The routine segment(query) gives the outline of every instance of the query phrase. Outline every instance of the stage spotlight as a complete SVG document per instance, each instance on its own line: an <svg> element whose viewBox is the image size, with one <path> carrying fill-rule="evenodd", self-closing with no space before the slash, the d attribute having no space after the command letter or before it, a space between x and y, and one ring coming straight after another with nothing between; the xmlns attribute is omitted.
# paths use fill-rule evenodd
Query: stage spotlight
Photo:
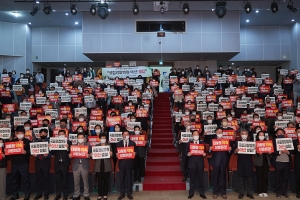
<svg viewBox="0 0 300 200"><path fill-rule="evenodd" d="M72 15L76 15L77 13L77 11L76 4L72 4L70 8L71 13Z"/></svg>
<svg viewBox="0 0 300 200"><path fill-rule="evenodd" d="M90 11L91 15L95 15L97 13L97 9L95 4L91 4L90 9Z"/></svg>
<svg viewBox="0 0 300 200"><path fill-rule="evenodd" d="M287 6L287 7L290 11L294 12L298 11L296 10L298 9L293 6L293 2L290 0Z"/></svg>
<svg viewBox="0 0 300 200"><path fill-rule="evenodd" d="M244 6L244 9L246 13L251 13L252 9L251 2L249 2L247 1Z"/></svg>
<svg viewBox="0 0 300 200"><path fill-rule="evenodd" d="M137 15L139 12L139 7L137 3L135 2L132 8L133 14Z"/></svg>
<svg viewBox="0 0 300 200"><path fill-rule="evenodd" d="M45 14L49 15L51 13L52 9L50 4L46 4L45 3L44 8L43 10Z"/></svg>
<svg viewBox="0 0 300 200"><path fill-rule="evenodd" d="M32 16L35 16L39 10L39 7L36 3L35 5L34 3L33 8L30 13Z"/></svg>
<svg viewBox="0 0 300 200"><path fill-rule="evenodd" d="M188 3L184 3L183 6L183 12L184 14L188 14L189 12L189 4Z"/></svg>
<svg viewBox="0 0 300 200"><path fill-rule="evenodd" d="M226 3L225 1L221 1L216 3L216 7L215 11L216 15L220 18L223 18L226 14L226 10L227 12L226 7Z"/></svg>
<svg viewBox="0 0 300 200"><path fill-rule="evenodd" d="M275 13L278 11L278 3L274 0L271 4L271 10L274 14Z"/></svg>
<svg viewBox="0 0 300 200"><path fill-rule="evenodd" d="M108 4L106 3L98 3L98 15L101 19L105 19L108 15L109 11L108 10Z"/></svg>

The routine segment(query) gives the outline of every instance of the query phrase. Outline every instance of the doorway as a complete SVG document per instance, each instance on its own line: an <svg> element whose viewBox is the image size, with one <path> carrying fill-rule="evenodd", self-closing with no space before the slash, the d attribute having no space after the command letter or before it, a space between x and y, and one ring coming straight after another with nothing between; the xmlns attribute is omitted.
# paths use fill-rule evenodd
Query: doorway
<svg viewBox="0 0 300 200"><path fill-rule="evenodd" d="M41 70L41 72L44 76L44 83L47 83L47 69L42 67Z"/></svg>
<svg viewBox="0 0 300 200"><path fill-rule="evenodd" d="M174 65L174 62L164 62L164 64L160 66L158 62L148 62L148 65L152 70L157 69L159 70L161 75L160 76L160 83L159 92L167 92L169 89L169 74L171 69Z"/></svg>

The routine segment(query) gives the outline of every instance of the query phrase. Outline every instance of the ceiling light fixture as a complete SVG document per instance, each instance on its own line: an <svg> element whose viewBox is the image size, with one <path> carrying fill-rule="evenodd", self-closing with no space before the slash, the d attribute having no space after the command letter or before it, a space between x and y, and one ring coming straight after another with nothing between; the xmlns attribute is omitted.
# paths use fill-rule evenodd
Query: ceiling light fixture
<svg viewBox="0 0 300 200"><path fill-rule="evenodd" d="M30 25L31 25L31 22L27 23Z"/></svg>
<svg viewBox="0 0 300 200"><path fill-rule="evenodd" d="M90 9L90 11L91 15L95 15L97 13L97 9L96 4L91 4Z"/></svg>
<svg viewBox="0 0 300 200"><path fill-rule="evenodd" d="M44 4L44 9L43 10L45 14L49 15L51 13L52 9L50 4Z"/></svg>
<svg viewBox="0 0 300 200"><path fill-rule="evenodd" d="M136 4L136 0L133 5L132 10L133 14L136 15L139 13L139 7L137 3Z"/></svg>
<svg viewBox="0 0 300 200"><path fill-rule="evenodd" d="M75 22L75 25L78 25L78 22Z"/></svg>
<svg viewBox="0 0 300 200"><path fill-rule="evenodd" d="M250 20L248 19L246 20L247 24Z"/></svg>
<svg viewBox="0 0 300 200"><path fill-rule="evenodd" d="M184 14L188 14L189 12L189 4L185 2L183 5L183 12Z"/></svg>
<svg viewBox="0 0 300 200"><path fill-rule="evenodd" d="M296 20L293 19L290 21L294 22Z"/></svg>
<svg viewBox="0 0 300 200"><path fill-rule="evenodd" d="M19 17L20 16L20 12L12 12L15 17Z"/></svg>
<svg viewBox="0 0 300 200"><path fill-rule="evenodd" d="M216 3L216 7L215 11L216 15L220 18L223 18L226 14L226 10L227 12L226 7L226 2L224 1L219 1Z"/></svg>
<svg viewBox="0 0 300 200"><path fill-rule="evenodd" d="M271 3L271 9L272 13L276 13L278 11L278 7L279 1L272 0L274 1Z"/></svg>
<svg viewBox="0 0 300 200"><path fill-rule="evenodd" d="M39 10L39 5L35 4L34 4L32 9L30 13L32 16L35 16Z"/></svg>
<svg viewBox="0 0 300 200"><path fill-rule="evenodd" d="M161 7L160 10L161 14L163 14L165 10L164 6L163 8L164 2L162 0L160 3Z"/></svg>
<svg viewBox="0 0 300 200"><path fill-rule="evenodd" d="M293 2L290 0L287 6L287 9L288 7L289 11L296 12L297 10L298 9L293 6Z"/></svg>
<svg viewBox="0 0 300 200"><path fill-rule="evenodd" d="M98 15L101 19L105 19L107 17L109 13L108 8L108 4L106 3L98 3Z"/></svg>
<svg viewBox="0 0 300 200"><path fill-rule="evenodd" d="M242 4L244 4L244 6L243 6L246 13L251 13L252 9L251 2L248 2L248 0Z"/></svg>
<svg viewBox="0 0 300 200"><path fill-rule="evenodd" d="M259 10L256 10L256 13L259 13Z"/></svg>
<svg viewBox="0 0 300 200"><path fill-rule="evenodd" d="M77 11L76 4L72 3L70 9L70 11L72 15L76 15L77 13Z"/></svg>

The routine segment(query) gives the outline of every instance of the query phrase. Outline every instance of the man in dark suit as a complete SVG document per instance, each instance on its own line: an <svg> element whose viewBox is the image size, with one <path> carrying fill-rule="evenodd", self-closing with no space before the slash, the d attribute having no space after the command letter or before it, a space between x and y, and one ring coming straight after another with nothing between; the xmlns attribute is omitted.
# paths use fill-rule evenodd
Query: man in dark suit
<svg viewBox="0 0 300 200"><path fill-rule="evenodd" d="M213 182L213 199L217 198L219 193L221 194L223 199L227 199L226 192L226 169L228 165L228 160L230 151L231 151L231 147L229 148L230 150L228 151L216 151L212 153L212 143L211 142L209 149L209 153L211 153L213 154L212 155L212 156L210 165L211 164L213 168L213 174L212 178ZM216 132L216 136L212 139L222 139L223 135L223 129L221 128L217 128L215 132Z"/></svg>
<svg viewBox="0 0 300 200"><path fill-rule="evenodd" d="M29 166L30 146L30 142L28 139L24 138L25 132L25 130L22 125L22 127L18 127L16 131L16 138L12 140L13 142L22 141L23 141L23 146L24 150L23 150L22 154L14 155L11 156L11 161L12 167L11 178L12 192L13 196L9 200L14 200L19 199L18 190L20 175L22 178L22 182L24 187L22 188L24 193L25 193L25 197L24 200L29 200L30 198L30 191L29 170Z"/></svg>
<svg viewBox="0 0 300 200"><path fill-rule="evenodd" d="M207 198L204 193L204 183L203 179L204 167L204 161L203 157L205 157L206 156L205 149L203 155L192 155L190 147L190 144L203 144L204 146L204 142L201 140L199 140L199 132L196 130L192 132L193 141L190 141L188 146L187 144L188 151L187 149L187 156L189 156L188 164L188 168L190 177L190 187L188 199L190 199L194 196L194 192L196 188L196 177L198 173L199 179L199 189L200 197L203 197L201 198L205 199Z"/></svg>
<svg viewBox="0 0 300 200"><path fill-rule="evenodd" d="M300 199L300 147L298 138L300 138L300 128L297 128L296 131L296 133L298 137L294 144L294 152L295 156L294 159L294 167L296 183L296 198Z"/></svg>
<svg viewBox="0 0 300 200"><path fill-rule="evenodd" d="M118 200L125 198L125 184L126 174L127 176L127 196L129 199L133 199L132 194L132 187L133 183L132 176L132 171L134 167L134 159L120 159L118 161L118 165L120 172L120 195L118 198ZM117 148L129 147L133 146L134 148L134 156L138 156L136 154L137 150L135 142L131 141L129 138L129 132L128 130L124 130L122 134L123 140L119 141L117 144ZM119 154L117 152L117 156L119 159Z"/></svg>
<svg viewBox="0 0 300 200"><path fill-rule="evenodd" d="M239 153L239 147L238 149L236 144L235 146L234 153L238 155L237 164L238 181L240 189L239 190L239 194L238 199L242 199L244 196L245 186L244 181L246 181L247 191L247 197L251 198L249 199L254 199L253 195L252 194L252 183L253 169L253 165L252 154L238 154ZM246 142L248 138L248 131L244 129L242 129L240 133L241 137L241 142Z"/></svg>
<svg viewBox="0 0 300 200"><path fill-rule="evenodd" d="M72 143L69 139L66 145L68 150L53 150L52 149L51 154L55 155L55 159L54 164L55 170L56 190L56 196L54 200L58 200L61 198L61 194L63 191L63 200L67 200L68 198L68 171L70 163L69 155L70 151L70 147ZM63 138L67 137L66 135L66 131L61 129L58 133L58 137Z"/></svg>

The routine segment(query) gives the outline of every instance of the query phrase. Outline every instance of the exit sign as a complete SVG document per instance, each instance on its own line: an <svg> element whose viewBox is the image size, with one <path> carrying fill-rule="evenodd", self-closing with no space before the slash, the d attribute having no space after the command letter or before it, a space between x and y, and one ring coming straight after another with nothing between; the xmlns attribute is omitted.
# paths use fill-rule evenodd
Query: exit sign
<svg viewBox="0 0 300 200"><path fill-rule="evenodd" d="M165 32L157 32L157 37L165 37Z"/></svg>

